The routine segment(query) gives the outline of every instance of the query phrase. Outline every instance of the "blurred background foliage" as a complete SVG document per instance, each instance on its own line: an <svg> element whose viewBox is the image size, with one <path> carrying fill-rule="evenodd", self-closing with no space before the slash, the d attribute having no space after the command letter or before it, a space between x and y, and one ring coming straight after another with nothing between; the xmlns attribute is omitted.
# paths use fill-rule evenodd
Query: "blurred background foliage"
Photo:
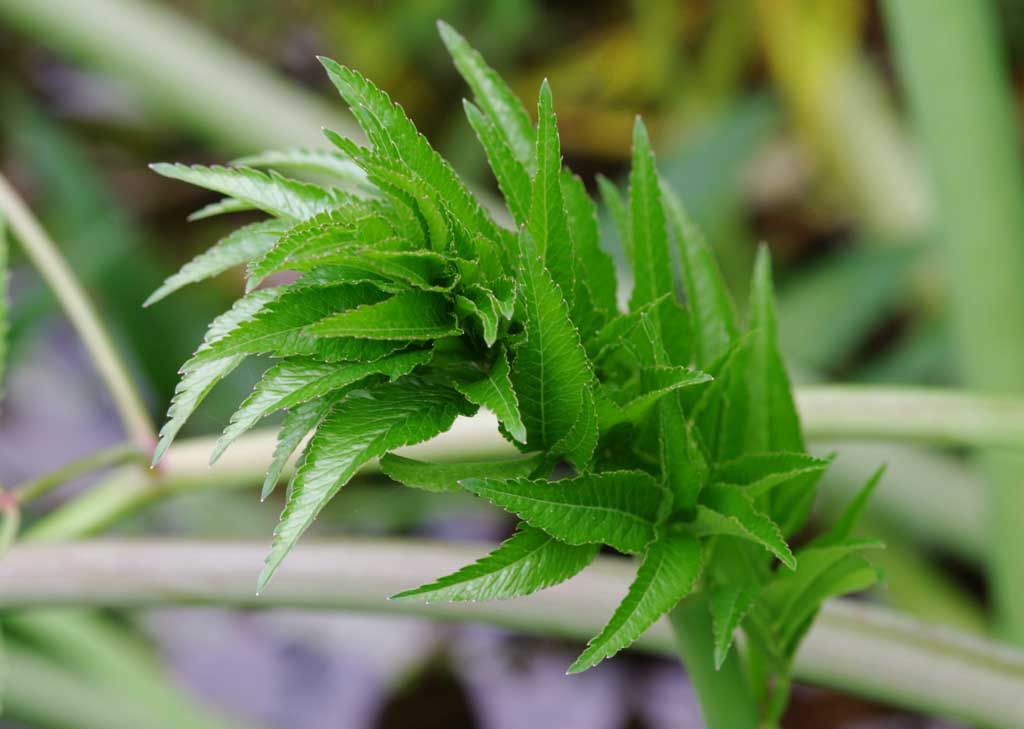
<svg viewBox="0 0 1024 729"><path fill-rule="evenodd" d="M164 278L237 222L185 223L185 215L211 200L202 191L162 180L145 168L157 159L218 163L265 146L315 144L320 124L350 131L315 55L326 54L365 73L404 105L419 127L480 191L495 187L462 112L463 87L436 36L434 20L443 17L462 31L528 102L545 76L552 82L566 161L592 186L596 172L618 180L625 169L633 116L641 112L653 134L661 166L715 246L735 293L742 300L756 242L767 241L776 260L783 342L797 380L950 385L963 381L950 314L950 279L936 239L936 209L880 6L863 0L626 0L585 3L533 0L287 1L237 0L0 0L0 166L27 198L94 296L145 391L155 418L165 411L181 364L201 338L203 323L228 306L241 290L240 274L230 274L143 311L140 303ZM109 702L161 718L138 726L225 726L166 684L150 639L182 683L199 699L256 724L284 726L390 726L681 727L664 674L675 670L652 660L628 659L548 691L561 663L561 648L470 628L453 635L410 624L397 629L370 619L166 612L144 618L46 613L5 616L11 678L4 721L13 726L120 726ZM821 510L823 516L882 459L890 462L891 495L880 494L871 526L891 547L881 558L890 578L879 597L922 616L974 631L988 631L981 476L962 455L865 445L844 447ZM119 438L116 420L52 297L14 249L12 364L0 426L0 483L15 484ZM428 498L364 481L333 503L318 530L498 537L508 524L468 499ZM264 538L278 511L247 492L194 495L128 519L120 530ZM861 701L801 688L786 726L921 726L925 723ZM1000 0L992 46L1007 65L1018 117L1024 61L1024 1ZM949 531L920 529L892 504L928 496L936 479L970 501L923 506L946 511ZM215 432L251 384L253 373L242 373L215 391L191 426L193 433ZM508 708L533 701L535 716L513 719ZM67 711L46 704L59 685Z"/></svg>

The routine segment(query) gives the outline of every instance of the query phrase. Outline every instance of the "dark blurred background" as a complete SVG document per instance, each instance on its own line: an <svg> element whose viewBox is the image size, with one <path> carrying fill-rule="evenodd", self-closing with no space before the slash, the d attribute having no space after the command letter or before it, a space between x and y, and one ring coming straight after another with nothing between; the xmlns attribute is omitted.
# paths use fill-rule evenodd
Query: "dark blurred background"
<svg viewBox="0 0 1024 729"><path fill-rule="evenodd" d="M611 2L422 0L379 2L184 0L0 0L0 167L32 205L98 303L158 420L166 409L182 362L193 352L209 319L229 306L242 289L241 272L227 274L143 311L140 303L167 276L238 223L237 219L185 223L186 215L215 197L153 175L145 165L156 160L217 163L260 149L318 144L321 124L348 133L352 127L314 56L324 54L360 70L402 103L422 131L480 191L495 187L459 102L466 92L437 38L434 21L443 17L465 34L532 107L542 77L551 81L566 160L592 186L596 172L618 180L625 170L632 117L641 112L652 132L661 166L713 243L741 307L756 242L767 241L775 259L784 347L797 380L954 385L962 380L949 318L949 277L935 254L934 206L879 6L850 0L764 0ZM132 656L157 686L165 671L175 688L124 700L197 703L175 726L337 727L343 729L418 727L653 729L701 726L692 696L674 664L629 654L571 681L561 676L576 647L511 636L495 630L339 615L168 609L145 615L103 615L72 623L59 614L5 618L13 672L18 672L0 727L69 726L43 710L52 686L90 686L99 655ZM17 483L122 438L116 418L78 341L35 272L14 253L12 359L0 421L0 483ZM869 527L891 544L882 560L890 578L877 597L919 615L971 631L986 632L987 583L979 567L978 501L949 505L964 533L941 537L901 527L883 500ZM499 538L510 526L496 513L467 500L426 497L363 479L333 502L318 532L409 533L448 538ZM279 511L249 490L190 496L145 512L118 526L122 532L265 538ZM894 483L920 483L936 474L962 492L980 494L980 476L960 455L866 445L843 449L821 509L822 516L881 460L889 460ZM949 726L836 693L799 687L786 727L934 727ZM1024 2L1002 0L993 42L1009 67L1015 111L1019 111L1024 33ZM253 373L242 372L215 390L188 427L188 434L216 433L252 384Z"/></svg>

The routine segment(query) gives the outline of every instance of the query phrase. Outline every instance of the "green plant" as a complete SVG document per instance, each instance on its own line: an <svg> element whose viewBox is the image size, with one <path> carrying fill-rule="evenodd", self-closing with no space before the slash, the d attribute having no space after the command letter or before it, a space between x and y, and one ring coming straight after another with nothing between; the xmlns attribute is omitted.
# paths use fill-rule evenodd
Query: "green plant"
<svg viewBox="0 0 1024 729"><path fill-rule="evenodd" d="M395 599L464 601L517 597L565 581L589 566L602 545L638 558L636 578L608 623L569 670L583 671L631 644L660 617L669 612L710 726L737 728L777 723L787 701L790 669L796 648L825 598L871 586L879 576L860 553L874 544L850 537L878 474L829 533L794 553L786 540L804 525L826 461L806 454L789 382L779 355L768 253L760 250L751 288L748 323L742 328L709 249L670 190L659 179L644 124L636 120L628 197L604 182L601 189L633 268L634 284L627 312L619 311L614 266L599 243L595 206L579 178L563 167L550 87L542 83L535 127L518 99L461 36L442 23L441 35L476 99L465 108L497 180L516 230L500 227L388 96L353 70L321 60L372 145L368 148L328 131L336 151L288 151L239 160L233 168L154 164L155 171L226 195L195 217L258 208L272 218L244 226L189 263L151 297L149 304L183 286L246 263L249 292L211 325L203 345L186 364L155 454L155 464L208 391L251 355L274 360L215 445L213 460L265 416L287 409L262 495L269 496L288 460L306 438L258 588L262 589L319 512L365 463L379 457L384 473L411 487L438 491L463 488L520 517L518 531L488 557L427 585L400 593ZM524 454L508 460L441 465L397 456L391 450L430 439L482 406L495 413L503 436ZM306 170L334 183L301 182L258 167ZM678 247L686 307L676 302L671 243ZM299 272L293 283L257 288L282 271ZM743 662L730 648L738 627L747 635Z"/></svg>

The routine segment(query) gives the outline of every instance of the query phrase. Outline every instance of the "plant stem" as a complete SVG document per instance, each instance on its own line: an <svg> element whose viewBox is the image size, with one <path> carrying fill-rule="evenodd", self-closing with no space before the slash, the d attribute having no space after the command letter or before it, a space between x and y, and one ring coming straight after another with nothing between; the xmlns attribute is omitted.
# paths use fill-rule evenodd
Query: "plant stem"
<svg viewBox="0 0 1024 729"><path fill-rule="evenodd" d="M796 399L804 428L810 438L858 438L925 443L933 445L1024 449L1024 399L947 389L914 387L882 387L859 385L804 386L796 390Z"/></svg>
<svg viewBox="0 0 1024 729"><path fill-rule="evenodd" d="M76 478L99 470L132 462L143 464L147 461L147 455L131 444L120 444L96 452L58 468L40 477L15 488L14 495L19 504L23 505L44 495L56 488Z"/></svg>
<svg viewBox="0 0 1024 729"><path fill-rule="evenodd" d="M900 75L908 93L935 188L940 236L944 242L952 294L952 312L965 378L970 385L991 393L1024 393L1024 242L1024 184L1014 106L1004 62L994 2L945 2L940 11L928 0L891 0L885 4L886 18L896 53ZM991 484L989 493L990 529L989 571L997 613L1008 634L1024 644L1024 574L1019 561L1019 532L1024 520L1024 490L1021 485L1024 455L982 453Z"/></svg>
<svg viewBox="0 0 1024 729"><path fill-rule="evenodd" d="M721 668L716 670L714 664L714 647L711 620L706 598L699 595L683 600L668 616L680 655L700 704L705 723L709 729L758 729L757 708L742 668L737 650L732 650Z"/></svg>
<svg viewBox="0 0 1024 729"><path fill-rule="evenodd" d="M125 364L119 356L96 310L57 247L4 176L0 173L0 208L26 253L52 290L81 339L110 393L127 435L139 447L150 453L156 442L155 433L141 396L134 386Z"/></svg>
<svg viewBox="0 0 1024 729"><path fill-rule="evenodd" d="M55 605L150 607L172 603L236 606L351 610L495 624L516 630L575 639L586 639L601 629L633 577L629 562L601 556L591 568L567 583L521 600L468 604L424 604L409 600L386 600L387 596L422 582L425 576L449 573L489 551L493 544L442 544L403 539L350 539L327 543L305 543L295 550L266 592L257 598L253 587L266 545L246 542L89 541L60 544L19 543L0 564L0 609ZM905 618L886 610L857 603L834 601L827 604L798 652L794 670L800 679L853 692L903 707L997 727L1024 729L1019 699L1024 693L1024 653ZM668 654L675 650L669 625L661 621L638 642L639 647Z"/></svg>

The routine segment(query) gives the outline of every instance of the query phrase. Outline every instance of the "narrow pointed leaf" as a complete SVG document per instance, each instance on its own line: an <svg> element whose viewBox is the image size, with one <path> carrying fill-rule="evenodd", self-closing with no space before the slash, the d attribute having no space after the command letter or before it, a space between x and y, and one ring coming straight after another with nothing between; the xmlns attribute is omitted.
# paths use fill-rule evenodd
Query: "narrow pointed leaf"
<svg viewBox="0 0 1024 729"><path fill-rule="evenodd" d="M435 293L420 291L407 291L380 302L363 305L320 320L306 329L306 333L313 337L347 337L376 340L401 340L405 341L435 339L461 334L461 330L457 327L454 314L445 296Z"/></svg>
<svg viewBox="0 0 1024 729"><path fill-rule="evenodd" d="M526 430L520 414L518 399L510 378L510 368L506 354L503 350L497 357L487 377L470 383L456 385L457 389L471 402L486 408L493 412L516 441L526 443Z"/></svg>
<svg viewBox="0 0 1024 729"><path fill-rule="evenodd" d="M213 277L229 269L247 262L263 255L274 246L278 239L287 229L287 224L275 219L245 225L230 234L183 266L181 270L166 279L162 285L144 302L143 306L148 306L159 301L184 286Z"/></svg>
<svg viewBox="0 0 1024 729"><path fill-rule="evenodd" d="M541 464L543 459L539 454L523 458L478 462L436 463L419 461L390 453L380 459L381 470L389 477L409 487L438 492L449 492L461 489L460 481L470 478L484 478L505 479L524 478L532 475Z"/></svg>
<svg viewBox="0 0 1024 729"><path fill-rule="evenodd" d="M590 386L583 390L584 395L576 421L570 431L557 442L550 450L550 454L563 457L579 471L588 468L593 457L600 436L600 424L594 394Z"/></svg>
<svg viewBox="0 0 1024 729"><path fill-rule="evenodd" d="M403 383L383 385L358 397L351 395L333 408L321 423L306 450L303 463L292 479L289 498L274 534L273 544L259 581L259 590L265 586L284 558L322 509L365 463L395 448L424 441L448 429L458 415L468 412L460 395L454 391L413 380Z"/></svg>
<svg viewBox="0 0 1024 729"><path fill-rule="evenodd" d="M637 117L633 133L633 156L629 187L629 227L633 252L634 289L630 299L630 308L635 309L673 292L672 270L668 247L665 217L654 159L646 129L641 120Z"/></svg>
<svg viewBox="0 0 1024 729"><path fill-rule="evenodd" d="M847 506L828 532L813 541L809 546L814 547L822 547L835 546L849 541L862 518L871 496L885 472L886 466L881 466L873 474Z"/></svg>
<svg viewBox="0 0 1024 729"><path fill-rule="evenodd" d="M709 605L712 617L715 669L719 670L726 660L737 629L751 608L759 593L756 586L736 584L721 587L711 591Z"/></svg>
<svg viewBox="0 0 1024 729"><path fill-rule="evenodd" d="M636 422L640 420L664 397L681 389L703 384L711 381L712 377L706 373L686 367L670 365L656 365L642 368L641 373L643 392L637 397L623 405L622 409L625 419Z"/></svg>
<svg viewBox="0 0 1024 729"><path fill-rule="evenodd" d="M232 160L232 166L240 166L256 168L291 169L330 177L350 187L368 187L368 182L365 172L352 160L337 151L319 148L293 148L281 150L271 150Z"/></svg>
<svg viewBox="0 0 1024 729"><path fill-rule="evenodd" d="M520 278L520 297L527 317L524 323L525 340L515 351L511 377L518 397L529 444L539 450L550 448L568 433L575 424L584 398L583 391L594 378L579 336L570 319L566 304L543 264L525 229L520 236L522 255Z"/></svg>
<svg viewBox="0 0 1024 729"><path fill-rule="evenodd" d="M566 169L562 171L561 188L573 241L574 250L583 280L592 297L593 305L610 316L617 312L617 282L614 263L611 257L601 248L596 208L579 177Z"/></svg>
<svg viewBox="0 0 1024 729"><path fill-rule="evenodd" d="M441 37L459 72L473 91L477 103L484 111L488 118L501 132L505 142L517 160L528 172L532 170L535 134L527 112L520 101L501 78L486 63L480 54L472 48L466 40L446 22L438 21L438 27Z"/></svg>
<svg viewBox="0 0 1024 729"><path fill-rule="evenodd" d="M618 471L599 474L588 474L556 482L522 479L505 480L468 478L462 483L466 489L517 515L529 524L545 531L561 541L575 545L603 543L625 553L639 553L651 542L664 505L665 493L649 475L640 471Z"/></svg>
<svg viewBox="0 0 1024 729"><path fill-rule="evenodd" d="M517 226L527 223L530 208L531 184L529 175L522 163L517 160L498 130L482 113L475 105L468 101L464 101L465 113L484 150L493 173L508 207L510 213Z"/></svg>
<svg viewBox="0 0 1024 729"><path fill-rule="evenodd" d="M625 597L602 632L589 642L586 649L569 668L569 674L581 672L614 655L630 645L663 615L669 611L693 589L702 569L700 547L696 539L686 533L674 532L663 536L651 544Z"/></svg>
<svg viewBox="0 0 1024 729"><path fill-rule="evenodd" d="M225 167L158 163L150 166L152 170L166 177L176 179L229 196L273 215L299 221L338 206L343 198L339 191L325 189L311 183L303 183L283 177L275 173L268 174L249 168L229 168Z"/></svg>
<svg viewBox="0 0 1024 729"><path fill-rule="evenodd" d="M289 459L301 443L319 424L336 401L335 392L327 396L298 405L286 415L279 431L271 463L266 474L261 492L261 501L265 501L273 492Z"/></svg>
<svg viewBox="0 0 1024 729"><path fill-rule="evenodd" d="M204 355L239 327L250 321L269 303L276 297L276 292L267 290L258 292L237 301L232 308L211 322L204 341L193 358L186 362L181 369L182 376L175 389L168 412L168 419L160 430L158 442L152 460L153 466L158 463L184 424L214 386L240 365L245 356L230 354L204 359Z"/></svg>
<svg viewBox="0 0 1024 729"><path fill-rule="evenodd" d="M540 530L524 525L511 537L490 554L474 563L424 586L397 594L392 599L419 599L428 602L456 602L506 599L528 595L567 580L579 573L593 561L599 549L598 545L573 546L562 543Z"/></svg>
<svg viewBox="0 0 1024 729"><path fill-rule="evenodd" d="M758 498L767 494L777 487L784 487L798 479L819 477L831 464L832 458L816 458L805 453L776 452L774 453L751 453L717 465L714 477L719 482L744 486L753 498Z"/></svg>
<svg viewBox="0 0 1024 729"><path fill-rule="evenodd" d="M232 416L229 424L215 445L210 464L216 461L229 445L265 417L279 410L292 408L303 403L356 384L373 375L382 375L393 381L428 361L433 354L429 349L398 353L369 363L360 362L327 364L308 358L291 358L283 360L266 371L250 395Z"/></svg>
<svg viewBox="0 0 1024 729"><path fill-rule="evenodd" d="M249 203L229 197L206 205L187 216L188 222L193 222L225 214L235 213L248 211L256 209L253 205Z"/></svg>
<svg viewBox="0 0 1024 729"><path fill-rule="evenodd" d="M740 487L723 484L715 484L704 489L701 494L701 502L698 506L694 529L699 535L723 535L737 537L759 543L791 570L796 569L797 563L778 526L768 517L757 510L751 497Z"/></svg>
<svg viewBox="0 0 1024 729"><path fill-rule="evenodd" d="M687 215L681 203L664 181L661 186L669 226L680 254L684 287L694 340L694 349L697 366L706 366L723 355L738 336L738 330L734 305L712 251L705 241L702 233Z"/></svg>

